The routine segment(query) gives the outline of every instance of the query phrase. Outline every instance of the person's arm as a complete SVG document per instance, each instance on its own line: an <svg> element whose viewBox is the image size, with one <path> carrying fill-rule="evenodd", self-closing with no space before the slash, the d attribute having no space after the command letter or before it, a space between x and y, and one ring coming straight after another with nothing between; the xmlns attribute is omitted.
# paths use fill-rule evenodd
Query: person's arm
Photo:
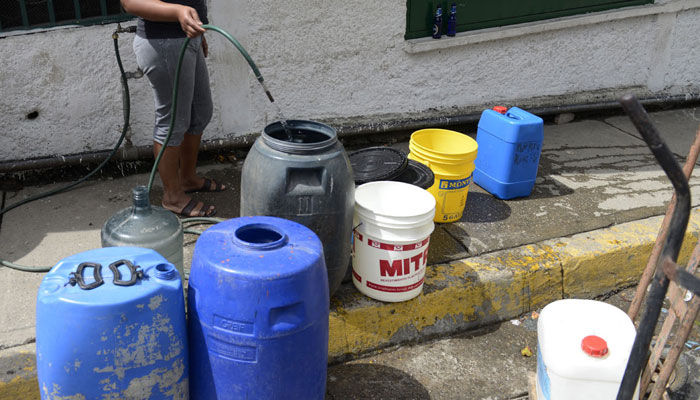
<svg viewBox="0 0 700 400"><path fill-rule="evenodd" d="M121 0L122 6L127 13L138 16L144 19L156 22L179 22L183 31L190 38L198 36L205 32L205 29L201 27L202 23L195 9L187 6L176 4L166 3L159 0Z"/></svg>

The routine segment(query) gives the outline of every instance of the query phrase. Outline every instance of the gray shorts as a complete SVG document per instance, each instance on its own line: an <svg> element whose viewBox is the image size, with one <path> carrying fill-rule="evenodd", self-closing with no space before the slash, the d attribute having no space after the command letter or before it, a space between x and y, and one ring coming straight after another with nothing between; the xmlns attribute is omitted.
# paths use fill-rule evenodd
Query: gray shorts
<svg viewBox="0 0 700 400"><path fill-rule="evenodd" d="M185 133L192 134L202 134L212 117L213 107L209 81L209 77L202 49L201 36L190 40L183 59L180 73L178 99L175 122L168 146L177 146L181 144ZM164 39L146 39L136 35L133 45L138 65L147 76L153 89L154 94L155 112L154 141L163 144L167 136L171 119L172 95L177 65L183 43L186 38Z"/></svg>

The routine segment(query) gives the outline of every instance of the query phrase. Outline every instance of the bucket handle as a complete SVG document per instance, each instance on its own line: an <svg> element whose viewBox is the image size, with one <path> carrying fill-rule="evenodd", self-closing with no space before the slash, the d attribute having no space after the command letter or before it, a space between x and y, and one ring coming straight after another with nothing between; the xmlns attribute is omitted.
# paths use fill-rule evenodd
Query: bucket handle
<svg viewBox="0 0 700 400"><path fill-rule="evenodd" d="M81 289L86 290L90 290L100 286L105 282L102 277L101 270L102 266L100 264L91 262L82 262L78 267L76 271L69 274L70 279L68 283L72 286L78 285ZM93 272L94 282L90 284L85 284L84 274L84 270L89 267L93 267Z"/></svg>
<svg viewBox="0 0 700 400"><path fill-rule="evenodd" d="M138 269L139 267L133 265L129 260L123 259L113 263L109 265L109 269L113 272L113 284L117 286L131 286L135 284L138 279L141 279L145 276L142 270ZM121 279L122 277L118 267L126 264L129 270L131 275L130 280L126 281Z"/></svg>

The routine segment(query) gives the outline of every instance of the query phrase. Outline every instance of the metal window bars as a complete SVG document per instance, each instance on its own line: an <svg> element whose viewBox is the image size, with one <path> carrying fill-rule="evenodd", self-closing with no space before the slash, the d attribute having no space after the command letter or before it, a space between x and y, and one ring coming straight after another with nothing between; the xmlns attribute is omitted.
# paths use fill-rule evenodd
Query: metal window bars
<svg viewBox="0 0 700 400"><path fill-rule="evenodd" d="M0 32L41 28L72 24L87 25L121 21L134 17L122 11L119 0L0 0Z"/></svg>

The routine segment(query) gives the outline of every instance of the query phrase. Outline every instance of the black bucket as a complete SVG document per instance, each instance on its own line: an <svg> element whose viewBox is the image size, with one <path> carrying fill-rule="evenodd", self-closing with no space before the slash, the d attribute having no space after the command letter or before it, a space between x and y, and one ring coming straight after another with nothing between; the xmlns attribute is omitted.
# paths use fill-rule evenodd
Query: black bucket
<svg viewBox="0 0 700 400"><path fill-rule="evenodd" d="M392 180L407 183L420 187L427 190L429 188L434 185L434 174L429 167L419 162L409 159L408 164L404 171L398 177Z"/></svg>
<svg viewBox="0 0 700 400"><path fill-rule="evenodd" d="M370 147L353 152L348 155L352 166L355 184L358 186L368 182L394 180L403 173L407 167L408 161L406 156L402 151L391 148L378 146L380 147Z"/></svg>

